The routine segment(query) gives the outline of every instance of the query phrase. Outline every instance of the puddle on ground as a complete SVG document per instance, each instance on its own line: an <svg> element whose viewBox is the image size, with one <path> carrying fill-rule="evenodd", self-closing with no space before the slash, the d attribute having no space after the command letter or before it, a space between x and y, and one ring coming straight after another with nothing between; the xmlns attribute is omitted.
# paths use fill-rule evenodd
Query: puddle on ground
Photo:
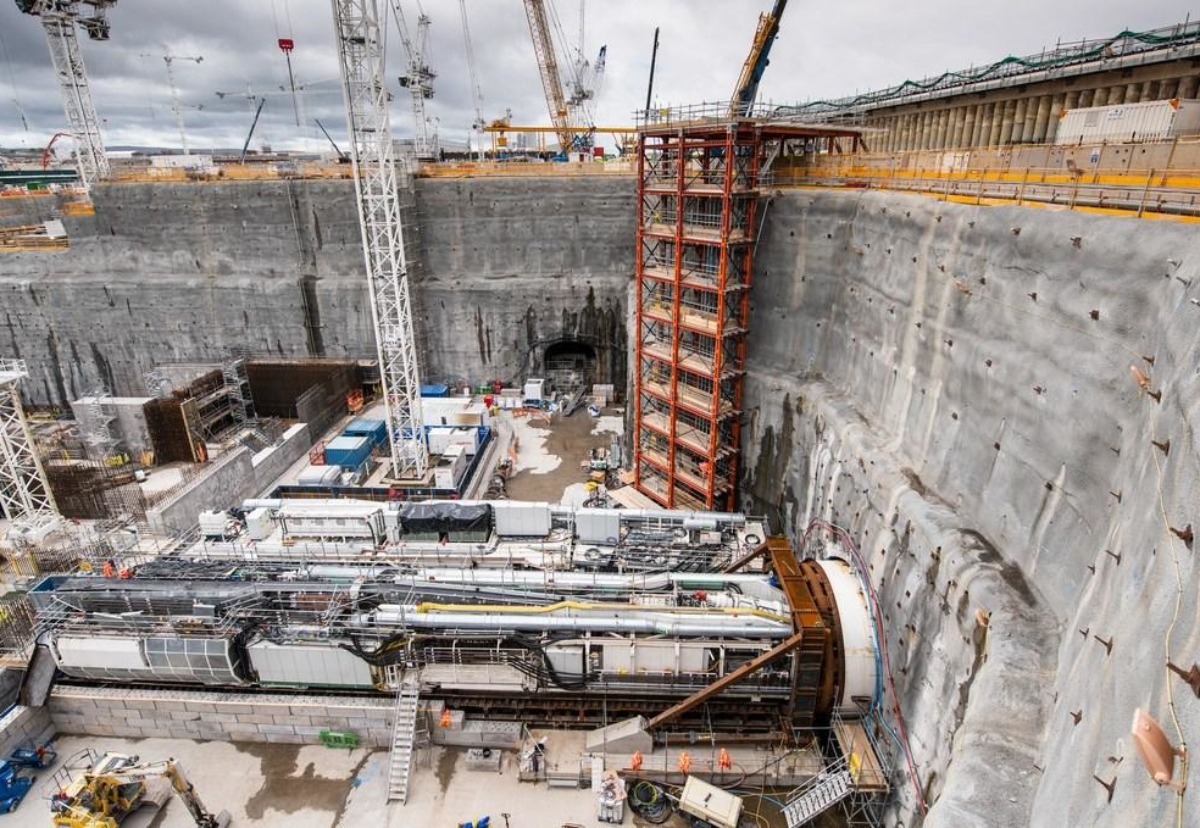
<svg viewBox="0 0 1200 828"><path fill-rule="evenodd" d="M253 820L262 819L269 809L291 814L306 808L340 814L344 808L354 780L369 760L373 752L367 751L355 767L343 778L326 778L317 776L314 762L308 763L300 774L296 775L300 745L248 743L236 743L239 751L259 758L263 785L246 803L246 815Z"/></svg>
<svg viewBox="0 0 1200 828"><path fill-rule="evenodd" d="M436 770L436 776L440 786L441 791L445 793L455 773L455 769L458 757L458 752L451 750L443 749L439 757Z"/></svg>

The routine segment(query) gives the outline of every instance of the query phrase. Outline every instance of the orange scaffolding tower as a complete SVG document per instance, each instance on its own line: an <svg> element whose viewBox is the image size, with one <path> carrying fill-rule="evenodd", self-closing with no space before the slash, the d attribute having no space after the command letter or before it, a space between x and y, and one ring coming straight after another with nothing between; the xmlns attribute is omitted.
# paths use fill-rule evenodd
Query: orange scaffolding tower
<svg viewBox="0 0 1200 828"><path fill-rule="evenodd" d="M759 176L767 145L797 138L803 151L836 150L838 137L851 138L855 149L859 143L858 129L769 123L757 119L695 118L640 127L638 149L637 289L634 418L635 483L639 490L665 507L698 510L734 510L737 492L744 366L755 243L759 227L758 214Z"/></svg>

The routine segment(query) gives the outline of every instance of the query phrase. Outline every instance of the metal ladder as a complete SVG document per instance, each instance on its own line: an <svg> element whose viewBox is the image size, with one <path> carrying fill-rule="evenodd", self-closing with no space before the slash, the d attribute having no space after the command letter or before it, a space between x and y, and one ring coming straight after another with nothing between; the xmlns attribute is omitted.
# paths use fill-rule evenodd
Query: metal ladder
<svg viewBox="0 0 1200 828"><path fill-rule="evenodd" d="M417 724L419 709L419 687L409 684L401 684L397 694L394 716L394 725L391 749L390 767L388 789L388 802L399 801L406 804L413 755L417 747Z"/></svg>
<svg viewBox="0 0 1200 828"><path fill-rule="evenodd" d="M817 816L833 807L849 796L854 790L854 781L844 758L830 766L823 772L795 790L789 797L783 811L788 828L796 828L807 824Z"/></svg>

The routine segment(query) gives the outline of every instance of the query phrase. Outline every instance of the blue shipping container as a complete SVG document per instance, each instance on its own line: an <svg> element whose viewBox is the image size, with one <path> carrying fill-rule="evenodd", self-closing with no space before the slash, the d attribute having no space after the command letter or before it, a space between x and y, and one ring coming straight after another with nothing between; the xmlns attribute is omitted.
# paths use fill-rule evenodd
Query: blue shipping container
<svg viewBox="0 0 1200 828"><path fill-rule="evenodd" d="M421 397L432 397L437 398L449 396L449 387L444 384L423 384L421 387Z"/></svg>
<svg viewBox="0 0 1200 828"><path fill-rule="evenodd" d="M355 470L368 460L372 447L371 442L367 437L357 436L342 436L329 441L325 448L325 460L328 465L338 465L349 470Z"/></svg>
<svg viewBox="0 0 1200 828"><path fill-rule="evenodd" d="M350 422L343 432L343 436L360 436L367 437L372 443L374 447L383 447L387 442L387 427L385 422L381 420L359 418Z"/></svg>

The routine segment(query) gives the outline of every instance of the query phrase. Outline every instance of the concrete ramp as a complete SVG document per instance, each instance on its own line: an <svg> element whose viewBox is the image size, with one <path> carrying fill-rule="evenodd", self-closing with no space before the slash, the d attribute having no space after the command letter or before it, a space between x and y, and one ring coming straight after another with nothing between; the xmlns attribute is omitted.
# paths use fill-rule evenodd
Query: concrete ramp
<svg viewBox="0 0 1200 828"><path fill-rule="evenodd" d="M637 716L595 730L587 734L586 745L588 752L603 753L633 753L638 751L648 754L653 750L653 739L647 729L648 723L645 717Z"/></svg>
<svg viewBox="0 0 1200 828"><path fill-rule="evenodd" d="M48 645L40 644L35 646L21 683L18 699L20 704L29 707L41 707L45 704L53 685L56 672L56 665Z"/></svg>

